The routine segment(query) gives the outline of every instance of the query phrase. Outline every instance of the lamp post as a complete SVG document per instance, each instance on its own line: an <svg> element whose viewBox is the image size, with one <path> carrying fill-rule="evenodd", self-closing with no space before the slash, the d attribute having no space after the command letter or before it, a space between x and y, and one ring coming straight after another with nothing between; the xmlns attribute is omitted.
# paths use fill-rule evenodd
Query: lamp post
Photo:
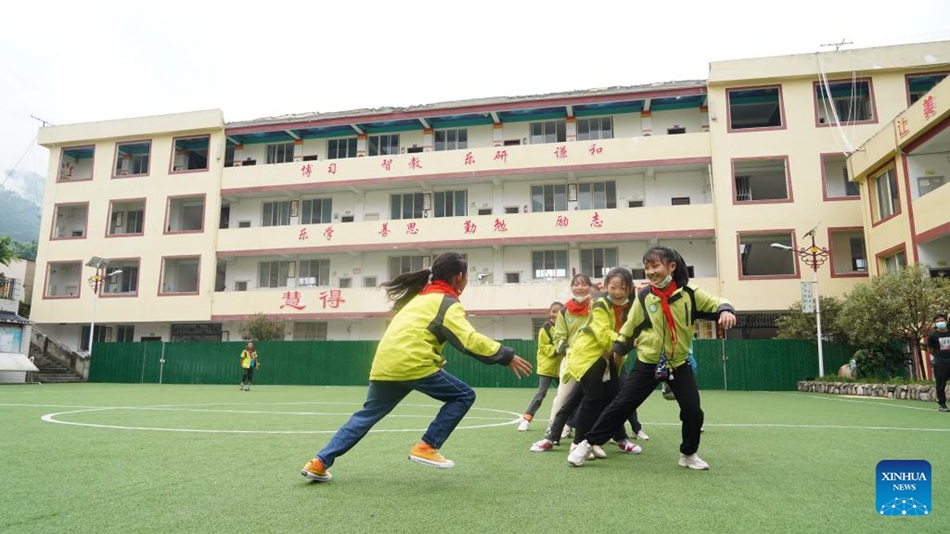
<svg viewBox="0 0 950 534"><path fill-rule="evenodd" d="M94 257L85 265L96 268L95 272L88 280L93 292L92 298L93 302L92 313L90 324L90 330L88 340L88 351L90 358L92 355L92 348L94 337L94 333L96 309L98 298L102 285L106 278L110 278L122 273L122 270L116 270L105 275L109 260L102 258Z"/></svg>
<svg viewBox="0 0 950 534"><path fill-rule="evenodd" d="M797 249L789 246L777 243L772 243L770 247L791 251L795 253L803 263L809 266L813 270L814 280L814 299L816 318L819 372L819 376L824 376L824 369L820 307L819 285L818 278L818 268L828 260L830 253L828 249L824 247L818 247L815 242L815 237L817 226L804 235L810 238L811 244L807 247L801 247Z"/></svg>

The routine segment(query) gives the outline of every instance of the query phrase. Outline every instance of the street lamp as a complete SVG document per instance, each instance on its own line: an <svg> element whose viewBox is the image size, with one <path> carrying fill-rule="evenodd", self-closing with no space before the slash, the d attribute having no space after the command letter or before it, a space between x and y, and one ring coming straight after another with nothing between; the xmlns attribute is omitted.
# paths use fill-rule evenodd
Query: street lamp
<svg viewBox="0 0 950 534"><path fill-rule="evenodd" d="M94 336L94 332L96 308L98 297L102 284L106 278L111 278L123 272L122 270L115 270L105 275L109 260L97 257L94 257L85 265L96 268L95 272L88 280L93 292L92 298L93 304L88 343L88 351L90 358L92 355L92 347Z"/></svg>
<svg viewBox="0 0 950 534"><path fill-rule="evenodd" d="M814 296L817 330L818 358L819 364L819 376L824 376L824 369L820 307L819 287L818 276L818 268L828 260L830 254L828 249L823 247L818 247L815 243L815 237L817 226L804 235L810 237L811 243L809 247L801 247L797 249L780 243L772 243L770 247L795 252L804 263L812 268L814 275Z"/></svg>

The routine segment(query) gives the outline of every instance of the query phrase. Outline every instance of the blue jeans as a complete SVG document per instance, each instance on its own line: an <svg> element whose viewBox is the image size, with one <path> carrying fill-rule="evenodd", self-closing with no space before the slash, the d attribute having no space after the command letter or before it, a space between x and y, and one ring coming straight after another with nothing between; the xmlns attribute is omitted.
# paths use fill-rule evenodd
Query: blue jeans
<svg viewBox="0 0 950 534"><path fill-rule="evenodd" d="M422 441L436 449L440 448L460 422L474 403L476 396L474 390L462 381L443 370L439 370L434 374L420 379L408 381L370 381L366 399L362 409L353 414L350 418L334 435L326 446L315 456L321 460L325 467L330 467L338 456L342 456L360 441L373 426L393 410L411 391L415 390L445 403L422 437Z"/></svg>

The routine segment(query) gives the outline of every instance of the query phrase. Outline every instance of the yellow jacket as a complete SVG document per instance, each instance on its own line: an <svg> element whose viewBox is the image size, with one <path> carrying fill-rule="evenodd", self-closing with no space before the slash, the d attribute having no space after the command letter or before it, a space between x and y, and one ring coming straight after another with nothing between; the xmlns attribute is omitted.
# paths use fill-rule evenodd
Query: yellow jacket
<svg viewBox="0 0 950 534"><path fill-rule="evenodd" d="M563 356L557 354L553 342L552 335L553 323L549 320L544 323L538 334L537 361L537 375L557 378L558 376L560 362Z"/></svg>
<svg viewBox="0 0 950 534"><path fill-rule="evenodd" d="M241 368L246 369L251 368L251 361L254 360L255 362L254 368L259 367L259 362L257 362L257 350L249 353L246 349L242 351L240 358L241 358Z"/></svg>
<svg viewBox="0 0 950 534"><path fill-rule="evenodd" d="M423 378L435 373L446 363L442 354L446 341L461 352L475 358L483 363L508 365L516 353L513 348L506 347L486 336L477 332L467 320L464 309L456 298L444 293L434 292L418 295L408 302L393 318L377 348L370 372L370 380L389 381L405 381Z"/></svg>
<svg viewBox="0 0 950 534"><path fill-rule="evenodd" d="M614 311L614 305L610 302L609 298L605 296L592 303L589 321L575 335L570 347L570 356L567 366L568 373L577 380L581 379L594 363L606 353L611 351L613 344L618 338L617 330L626 318L630 308L630 302L624 307L619 322ZM624 364L622 359L617 369Z"/></svg>

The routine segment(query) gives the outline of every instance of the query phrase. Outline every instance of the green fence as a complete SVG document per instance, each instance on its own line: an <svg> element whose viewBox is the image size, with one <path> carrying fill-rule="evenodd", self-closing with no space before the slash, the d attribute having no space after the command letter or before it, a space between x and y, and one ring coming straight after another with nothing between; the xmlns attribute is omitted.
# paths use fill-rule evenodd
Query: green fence
<svg viewBox="0 0 950 534"><path fill-rule="evenodd" d="M89 374L90 382L196 384L237 384L240 380L239 355L245 346L245 342L187 342L179 343L146 342L142 343L95 343ZM794 340L698 340L693 347L699 367L698 374L700 389L759 390L794 390L797 381L818 375L817 349L813 342ZM366 385L376 341L262 341L255 343L261 365L255 376L255 385ZM485 365L446 346L446 370L475 387L515 387L536 388L537 375L518 381L508 368ZM853 351L845 346L826 344L824 350L825 374L832 374L851 357ZM511 346L522 356L534 363L537 348L535 340L505 340L504 344Z"/></svg>

